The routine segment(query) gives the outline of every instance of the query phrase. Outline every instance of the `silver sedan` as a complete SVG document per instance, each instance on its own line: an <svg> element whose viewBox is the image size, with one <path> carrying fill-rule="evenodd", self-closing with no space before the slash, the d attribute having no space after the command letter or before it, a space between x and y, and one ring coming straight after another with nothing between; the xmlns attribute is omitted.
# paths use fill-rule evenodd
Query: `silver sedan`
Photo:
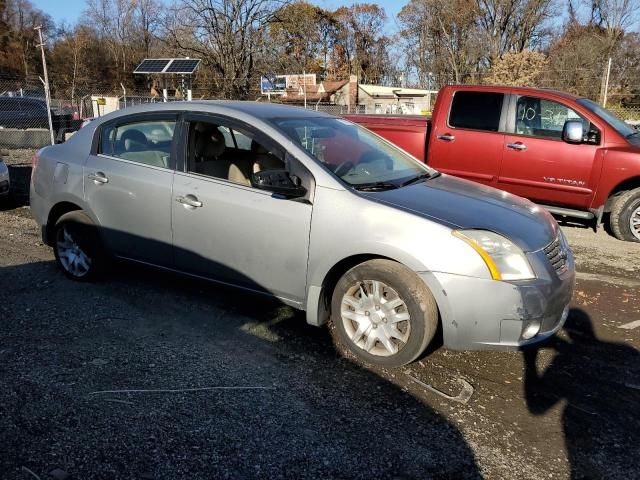
<svg viewBox="0 0 640 480"><path fill-rule="evenodd" d="M316 326L327 324L340 352L370 363L389 366L405 365L419 357L441 329L444 346L456 349L516 348L551 337L563 324L574 284L574 257L554 219L543 209L526 200L501 191L438 173L369 131L342 119L291 107L249 102L191 102L141 106L119 111L90 122L65 143L40 150L31 185L31 207L46 243L53 247L58 264L64 273L75 280L94 280L114 256L268 295L306 312L306 321Z"/></svg>

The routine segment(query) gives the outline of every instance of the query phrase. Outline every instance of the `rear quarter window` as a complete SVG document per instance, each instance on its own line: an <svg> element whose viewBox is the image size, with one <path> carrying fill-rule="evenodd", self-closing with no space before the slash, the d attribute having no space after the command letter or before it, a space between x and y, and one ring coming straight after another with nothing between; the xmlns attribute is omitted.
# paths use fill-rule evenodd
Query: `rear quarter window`
<svg viewBox="0 0 640 480"><path fill-rule="evenodd" d="M452 102L449 118L449 126L453 128L460 128L494 132L498 132L500 123L501 112L504 99L504 94L491 92L474 92L460 91L455 93Z"/></svg>

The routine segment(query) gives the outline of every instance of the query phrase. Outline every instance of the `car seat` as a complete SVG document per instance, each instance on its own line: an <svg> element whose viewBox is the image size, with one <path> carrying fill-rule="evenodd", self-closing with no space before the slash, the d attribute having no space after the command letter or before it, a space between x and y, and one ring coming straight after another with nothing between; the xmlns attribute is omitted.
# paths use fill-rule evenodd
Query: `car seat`
<svg viewBox="0 0 640 480"><path fill-rule="evenodd" d="M147 138L144 133L136 129L129 129L122 133L121 137L118 143L119 151L115 153L121 158L153 166L164 168L168 168L169 164L169 153L154 149L149 143Z"/></svg>
<svg viewBox="0 0 640 480"><path fill-rule="evenodd" d="M202 123L198 123L195 128L194 153L196 165L196 172L205 175L217 178L226 179L236 183L250 185L250 181L248 176L248 172L244 172L239 166L225 158L221 158L225 151L225 138L221 131L215 126Z"/></svg>
<svg viewBox="0 0 640 480"><path fill-rule="evenodd" d="M255 140L252 140L251 145L251 151L253 155L252 173L257 173L264 170L282 169L284 166L283 162L268 151L265 147Z"/></svg>

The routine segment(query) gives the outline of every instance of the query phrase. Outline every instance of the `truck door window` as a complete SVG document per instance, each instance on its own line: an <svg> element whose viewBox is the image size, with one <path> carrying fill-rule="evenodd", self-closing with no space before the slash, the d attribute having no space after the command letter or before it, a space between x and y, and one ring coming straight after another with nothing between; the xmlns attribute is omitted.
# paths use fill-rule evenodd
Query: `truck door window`
<svg viewBox="0 0 640 480"><path fill-rule="evenodd" d="M589 131L590 122L568 107L560 103L542 98L524 96L520 96L517 101L515 113L516 117L515 122L515 134L540 137L561 140L565 122L571 120L583 122L585 132Z"/></svg>
<svg viewBox="0 0 640 480"><path fill-rule="evenodd" d="M504 94L491 92L478 92L460 91L455 93L453 99L449 117L449 126L453 128L460 128L495 132L499 131L500 120L503 102L504 98Z"/></svg>

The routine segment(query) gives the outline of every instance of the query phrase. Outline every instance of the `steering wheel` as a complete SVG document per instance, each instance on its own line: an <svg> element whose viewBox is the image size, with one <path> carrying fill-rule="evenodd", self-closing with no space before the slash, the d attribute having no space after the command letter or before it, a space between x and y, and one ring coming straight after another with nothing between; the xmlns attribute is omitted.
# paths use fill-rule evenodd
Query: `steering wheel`
<svg viewBox="0 0 640 480"><path fill-rule="evenodd" d="M368 163L372 163L378 160L381 160L385 162L385 166L387 170L393 170L393 161L390 157L385 154L375 150L369 150L362 154L358 162L358 164Z"/></svg>
<svg viewBox="0 0 640 480"><path fill-rule="evenodd" d="M355 167L354 163L352 161L348 160L341 163L333 170L334 174L340 177L341 177L347 173Z"/></svg>

